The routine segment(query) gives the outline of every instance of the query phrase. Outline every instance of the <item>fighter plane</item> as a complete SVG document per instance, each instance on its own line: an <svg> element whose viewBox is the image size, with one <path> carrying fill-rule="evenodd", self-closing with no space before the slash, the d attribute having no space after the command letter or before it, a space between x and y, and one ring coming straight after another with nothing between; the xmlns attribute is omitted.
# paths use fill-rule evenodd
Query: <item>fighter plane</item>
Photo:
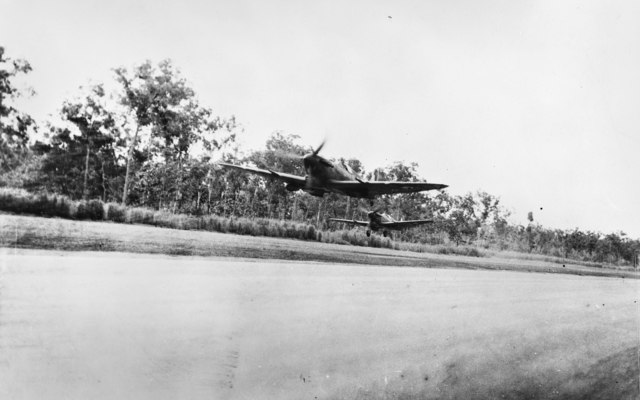
<svg viewBox="0 0 640 400"><path fill-rule="evenodd" d="M383 230L383 236L386 237L389 235L389 230L398 230L435 222L432 220L421 220L399 221L395 221L392 217L385 213L380 213L380 210L374 210L367 213L369 221L361 221L345 219L331 218L327 219L330 221L339 222L360 226L367 226L366 234L368 238L371 234L371 231L377 231L381 229Z"/></svg>
<svg viewBox="0 0 640 400"><path fill-rule="evenodd" d="M386 194L407 193L446 188L449 185L423 182L376 181L365 181L352 171L351 172L346 164L338 165L318 155L324 145L324 141L320 146L311 153L302 156L296 155L295 158L302 159L307 176L301 176L265 169L222 163L217 164L223 167L232 168L260 175L265 177L278 179L285 182L287 191L302 190L314 196L323 197L325 193L332 192L352 197L369 199L372 205L375 196Z"/></svg>

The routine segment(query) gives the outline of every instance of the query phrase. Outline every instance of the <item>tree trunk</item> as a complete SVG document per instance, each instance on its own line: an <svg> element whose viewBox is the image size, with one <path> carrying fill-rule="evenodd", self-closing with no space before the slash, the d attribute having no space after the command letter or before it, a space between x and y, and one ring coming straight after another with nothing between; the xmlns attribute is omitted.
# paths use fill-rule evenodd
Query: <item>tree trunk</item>
<svg viewBox="0 0 640 400"><path fill-rule="evenodd" d="M102 186L103 192L102 201L106 203L107 194L106 181L106 176L104 167L104 163L102 159L100 159L101 164L102 182Z"/></svg>
<svg viewBox="0 0 640 400"><path fill-rule="evenodd" d="M286 215L289 207L289 198L285 195L281 200L280 204L281 204L280 220L284 220L286 219Z"/></svg>
<svg viewBox="0 0 640 400"><path fill-rule="evenodd" d="M83 192L83 199L86 200L88 196L88 187L87 189L88 181L88 170L89 166L90 146L88 142L86 148L85 169L84 173Z"/></svg>
<svg viewBox="0 0 640 400"><path fill-rule="evenodd" d="M345 219L349 219L350 207L351 203L351 199L352 198L348 197L346 199L347 204L346 205Z"/></svg>
<svg viewBox="0 0 640 400"><path fill-rule="evenodd" d="M133 140L132 140L129 148L126 166L125 180L122 201L122 205L126 205L128 193L128 186L129 186L131 162L135 145L140 127L138 125L134 134Z"/></svg>
<svg viewBox="0 0 640 400"><path fill-rule="evenodd" d="M208 186L208 190L207 209L207 214L211 214L211 204L212 188L212 184L213 184L212 180L209 180Z"/></svg>
<svg viewBox="0 0 640 400"><path fill-rule="evenodd" d="M178 158L178 172L177 176L178 178L175 184L176 186L176 190L175 201L177 204L177 209L180 210L182 209L182 189L181 191L182 185L182 166L183 158L181 153L179 153Z"/></svg>
<svg viewBox="0 0 640 400"><path fill-rule="evenodd" d="M273 218L272 217L272 202L273 192L271 189L269 192L267 207L267 214L269 219Z"/></svg>
<svg viewBox="0 0 640 400"><path fill-rule="evenodd" d="M319 230L320 228L319 222L320 220L320 216L322 212L323 205L325 204L325 199L323 198L319 204L317 216L316 221L316 226Z"/></svg>
<svg viewBox="0 0 640 400"><path fill-rule="evenodd" d="M296 194L294 194L294 201L291 215L291 219L295 221L296 220L295 216L296 217L298 205L298 195Z"/></svg>

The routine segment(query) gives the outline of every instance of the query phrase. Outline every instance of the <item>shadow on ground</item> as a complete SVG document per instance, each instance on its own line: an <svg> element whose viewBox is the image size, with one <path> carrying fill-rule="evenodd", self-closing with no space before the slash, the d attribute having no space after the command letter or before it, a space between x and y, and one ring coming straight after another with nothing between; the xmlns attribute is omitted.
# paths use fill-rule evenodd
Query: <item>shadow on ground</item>
<svg viewBox="0 0 640 400"><path fill-rule="evenodd" d="M516 359L500 363L500 357L492 357L492 361L483 361L477 356L459 356L451 358L436 370L430 370L417 368L401 371L398 375L383 382L373 383L367 387L352 388L333 394L332 399L367 399L378 400L396 399L400 400L491 399L555 399L572 400L587 399L604 400L613 399L630 400L640 398L640 375L639 346L630 347L571 372L564 372L551 367L541 370L531 370L539 360L529 360L528 369L521 369Z"/></svg>

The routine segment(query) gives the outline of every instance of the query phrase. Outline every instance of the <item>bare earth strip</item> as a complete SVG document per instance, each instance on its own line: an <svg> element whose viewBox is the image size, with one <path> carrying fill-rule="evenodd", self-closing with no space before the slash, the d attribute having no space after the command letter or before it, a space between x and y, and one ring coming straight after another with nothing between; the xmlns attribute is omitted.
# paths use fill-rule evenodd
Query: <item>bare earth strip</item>
<svg viewBox="0 0 640 400"><path fill-rule="evenodd" d="M537 259L529 260L495 257L473 257L412 252L276 238L244 236L201 231L188 231L105 222L74 221L61 219L0 214L0 247L17 248L32 248L83 251L89 250L163 254L295 260L399 266L479 269L491 269L602 276L613 276L640 279L640 272L626 269L599 268L573 264L569 261L557 263Z"/></svg>
<svg viewBox="0 0 640 400"><path fill-rule="evenodd" d="M636 399L640 397L638 355L640 320L638 305L640 280L630 279L501 271L347 265L312 262L116 253L48 251L0 248L0 399L391 399Z"/></svg>

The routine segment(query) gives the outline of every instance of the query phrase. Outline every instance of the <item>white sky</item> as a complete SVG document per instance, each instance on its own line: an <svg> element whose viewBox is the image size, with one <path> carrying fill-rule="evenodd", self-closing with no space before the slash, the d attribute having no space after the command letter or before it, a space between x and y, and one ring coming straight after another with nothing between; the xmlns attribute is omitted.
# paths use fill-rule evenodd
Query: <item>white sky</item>
<svg viewBox="0 0 640 400"><path fill-rule="evenodd" d="M275 1L60 1L0 0L0 41L9 57L29 59L34 69L27 81L39 93L22 105L40 121L57 112L64 99L73 96L81 84L111 80L113 67L171 58L198 93L201 102L223 117L235 115L245 129L240 139L245 148L260 148L275 129L301 135L301 143L316 146L326 136L325 157L361 158L368 170L399 160L420 163L420 174L430 181L450 184L449 192L459 194L481 189L500 197L517 223L525 223L527 211L533 211L536 221L548 227L609 232L623 230L635 238L640 237L640 185L637 177L640 164L640 2L634 1Z"/></svg>

